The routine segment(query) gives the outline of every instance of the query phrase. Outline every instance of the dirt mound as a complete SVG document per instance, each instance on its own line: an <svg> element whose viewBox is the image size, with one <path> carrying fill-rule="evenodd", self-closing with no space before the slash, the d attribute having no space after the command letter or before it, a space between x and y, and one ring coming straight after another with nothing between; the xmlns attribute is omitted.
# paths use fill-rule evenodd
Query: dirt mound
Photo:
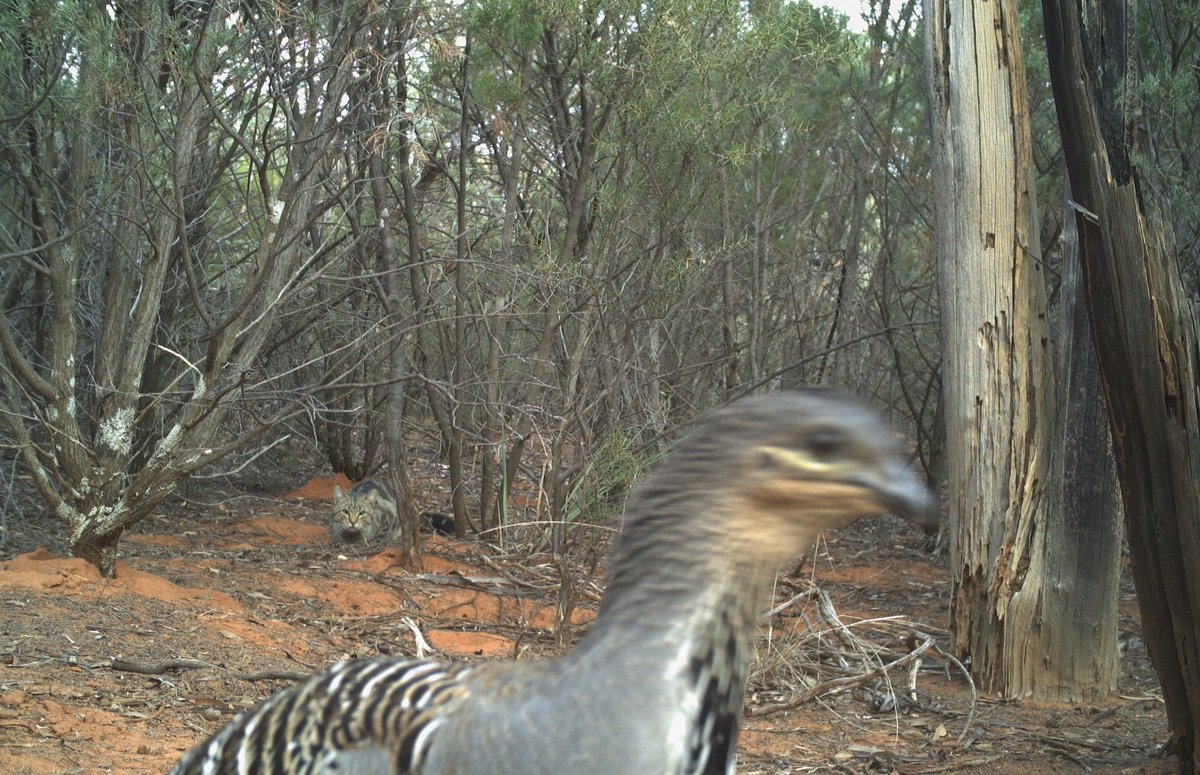
<svg viewBox="0 0 1200 775"><path fill-rule="evenodd" d="M124 562L117 562L116 579L103 579L96 568L84 560L60 558L41 548L0 564L0 589L24 589L70 595L76 598L109 598L117 596L136 596L167 602L183 602L202 605L227 612L243 612L245 607L229 595L213 590L181 587L163 578L139 570Z"/></svg>
<svg viewBox="0 0 1200 775"><path fill-rule="evenodd" d="M340 473L328 478L313 477L303 486L284 496L285 499L294 500L331 500L333 496L333 487L336 485L347 491L354 485L344 474Z"/></svg>

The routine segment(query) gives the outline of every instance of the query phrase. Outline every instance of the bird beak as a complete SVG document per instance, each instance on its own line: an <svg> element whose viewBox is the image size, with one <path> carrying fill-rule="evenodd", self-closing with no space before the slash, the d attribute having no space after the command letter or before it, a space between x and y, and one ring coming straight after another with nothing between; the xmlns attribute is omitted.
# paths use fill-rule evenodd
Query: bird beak
<svg viewBox="0 0 1200 775"><path fill-rule="evenodd" d="M863 478L859 483L871 489L884 507L897 513L912 523L922 526L936 526L938 521L938 506L937 501L930 489L916 478L905 464L898 462Z"/></svg>

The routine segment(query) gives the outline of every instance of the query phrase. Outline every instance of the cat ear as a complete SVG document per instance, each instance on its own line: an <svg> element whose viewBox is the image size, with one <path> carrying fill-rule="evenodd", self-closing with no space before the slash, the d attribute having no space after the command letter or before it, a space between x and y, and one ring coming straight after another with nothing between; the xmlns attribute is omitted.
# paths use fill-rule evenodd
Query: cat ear
<svg viewBox="0 0 1200 775"><path fill-rule="evenodd" d="M333 487L333 498L336 500L340 500L345 496L345 492L340 488L340 486L335 484Z"/></svg>

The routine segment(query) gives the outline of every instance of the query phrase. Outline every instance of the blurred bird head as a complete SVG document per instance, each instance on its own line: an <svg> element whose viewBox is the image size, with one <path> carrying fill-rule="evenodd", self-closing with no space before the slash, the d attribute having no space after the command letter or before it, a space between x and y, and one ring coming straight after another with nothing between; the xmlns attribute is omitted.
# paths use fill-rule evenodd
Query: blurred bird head
<svg viewBox="0 0 1200 775"><path fill-rule="evenodd" d="M749 561L781 563L801 551L823 530L846 524L862 516L891 512L919 521L937 510L932 494L910 471L891 431L871 409L840 393L812 390L778 392L739 400L712 412L668 455L644 488L646 502L677 500L682 492L703 495L710 505L703 512L690 515L691 529L704 533L707 541L721 542L728 556ZM672 511L668 502L639 511L649 515Z"/></svg>

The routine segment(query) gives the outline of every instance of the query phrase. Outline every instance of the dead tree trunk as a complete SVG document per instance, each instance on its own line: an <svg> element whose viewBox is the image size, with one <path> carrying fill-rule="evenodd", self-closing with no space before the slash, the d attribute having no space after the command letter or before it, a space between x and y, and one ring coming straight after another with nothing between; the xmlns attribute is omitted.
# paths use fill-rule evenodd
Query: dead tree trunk
<svg viewBox="0 0 1200 775"><path fill-rule="evenodd" d="M1182 771L1193 772L1200 763L1197 736L1200 732L1200 524L1200 406L1196 315L1184 293L1177 262L1162 228L1143 210L1148 193L1139 189L1133 158L1128 105L1121 97L1132 90L1129 41L1136 27L1132 3L1102 5L1087 1L1087 27L1081 21L1079 0L1042 0L1049 65L1080 241L1082 266L1099 366L1108 401L1109 415L1145 640L1162 687L1170 731L1169 748L1180 757Z"/></svg>
<svg viewBox="0 0 1200 775"><path fill-rule="evenodd" d="M1118 590L1122 537L1115 479L1112 470L1106 408L1090 333L1088 312L1077 260L1077 241L1068 227L1064 250L1065 260L1057 354L1058 394L1056 398L1058 420L1052 453L1050 488L1052 498L1045 527L1047 549L1053 553L1039 590L1040 620L1032 622L1028 653L1031 661L1043 660L1046 666L1037 696L1067 702L1096 702L1115 692L1120 669L1117 646Z"/></svg>
<svg viewBox="0 0 1200 775"><path fill-rule="evenodd" d="M937 263L941 292L945 398L949 471L952 579L951 621L955 652L972 660L972 670L984 690L1010 696L1034 694L1044 675L1024 652L1034 619L1045 550L1043 527L1046 509L1053 392L1031 161L1027 102L1014 1L980 4L964 0L929 0L925 3L935 157Z"/></svg>

